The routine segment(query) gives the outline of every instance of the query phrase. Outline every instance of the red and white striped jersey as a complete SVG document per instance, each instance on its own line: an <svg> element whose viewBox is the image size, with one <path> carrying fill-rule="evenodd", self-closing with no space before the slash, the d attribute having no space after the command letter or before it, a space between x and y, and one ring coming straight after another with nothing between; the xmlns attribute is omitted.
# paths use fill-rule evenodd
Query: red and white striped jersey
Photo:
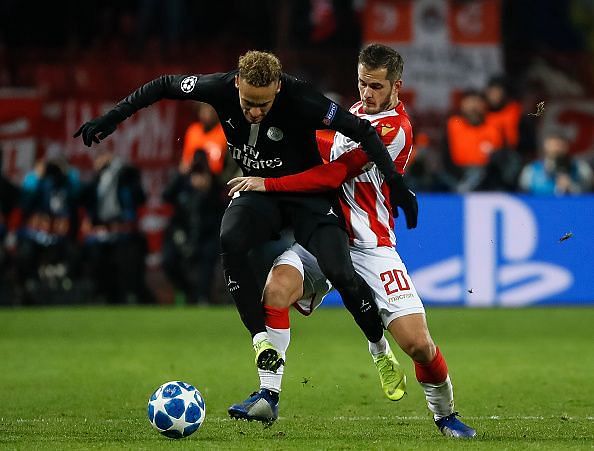
<svg viewBox="0 0 594 451"><path fill-rule="evenodd" d="M352 245L362 248L374 248L380 246L395 246L394 221L389 201L389 190L383 176L373 163L368 163L361 174L343 183L341 187L341 206L345 217L347 229ZM409 118L401 101L394 109L372 115L364 114L361 101L351 107L350 112L370 121L385 145L394 162L397 171L402 174L412 151L412 129ZM346 153L360 148L360 144L337 132L330 153L330 161L335 160Z"/></svg>

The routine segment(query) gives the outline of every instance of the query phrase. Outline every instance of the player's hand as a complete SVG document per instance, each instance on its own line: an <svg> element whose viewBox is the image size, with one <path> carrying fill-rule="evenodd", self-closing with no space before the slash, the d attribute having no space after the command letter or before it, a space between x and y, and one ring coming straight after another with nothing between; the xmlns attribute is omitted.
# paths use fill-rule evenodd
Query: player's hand
<svg viewBox="0 0 594 451"><path fill-rule="evenodd" d="M401 175L396 176L398 177L393 178L389 184L390 192L390 201L394 217L398 217L398 208L402 209L404 213L408 230L410 229L416 228L418 216L418 204L415 193L411 190L409 188Z"/></svg>
<svg viewBox="0 0 594 451"><path fill-rule="evenodd" d="M111 111L104 115L96 118L83 124L73 136L75 138L82 135L83 142L86 146L91 147L93 142L98 143L115 131L118 124L121 120L119 113L115 111Z"/></svg>
<svg viewBox="0 0 594 451"><path fill-rule="evenodd" d="M264 192L266 191L264 178L258 177L236 177L227 182L227 185L232 187L229 192L229 196L233 196L236 192L243 191L255 191Z"/></svg>

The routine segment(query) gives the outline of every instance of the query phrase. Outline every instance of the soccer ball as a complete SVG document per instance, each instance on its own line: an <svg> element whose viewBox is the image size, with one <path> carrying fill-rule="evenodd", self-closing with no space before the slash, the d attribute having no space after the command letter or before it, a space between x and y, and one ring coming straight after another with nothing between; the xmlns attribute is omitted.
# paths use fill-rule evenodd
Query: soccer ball
<svg viewBox="0 0 594 451"><path fill-rule="evenodd" d="M149 398L147 411L149 420L152 426L162 434L170 438L181 438L189 436L199 428L204 420L206 411L204 399L198 390L193 386L184 382L176 381L171 381L160 386Z"/></svg>

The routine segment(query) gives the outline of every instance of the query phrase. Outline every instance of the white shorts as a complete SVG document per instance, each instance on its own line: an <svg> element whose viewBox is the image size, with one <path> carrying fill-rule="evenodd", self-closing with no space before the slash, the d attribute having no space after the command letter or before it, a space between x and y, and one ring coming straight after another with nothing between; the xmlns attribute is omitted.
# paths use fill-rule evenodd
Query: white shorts
<svg viewBox="0 0 594 451"><path fill-rule="evenodd" d="M322 303L323 299L332 289L332 285L326 278L319 267L316 258L298 243L294 243L293 245L277 258L274 262L273 267L284 264L292 266L300 272L303 278L303 297L293 306L303 315L308 316Z"/></svg>
<svg viewBox="0 0 594 451"><path fill-rule="evenodd" d="M380 247L367 249L350 246L350 252L355 270L359 273L368 284L374 293L374 297L383 323L386 328L395 318L417 313L425 313L421 300L408 274L405 266L395 249L390 247ZM288 264L299 270L303 277L304 289L303 298L294 305L304 315L310 315L322 302L324 297L333 288L320 269L314 256L301 246L296 243L275 260L274 265Z"/></svg>

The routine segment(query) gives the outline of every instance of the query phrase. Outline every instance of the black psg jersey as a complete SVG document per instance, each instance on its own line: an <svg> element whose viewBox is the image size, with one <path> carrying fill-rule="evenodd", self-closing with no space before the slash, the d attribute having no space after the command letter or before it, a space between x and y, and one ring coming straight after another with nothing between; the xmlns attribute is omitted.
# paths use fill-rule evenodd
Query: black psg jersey
<svg viewBox="0 0 594 451"><path fill-rule="evenodd" d="M281 75L281 87L270 110L259 124L251 124L245 118L240 104L238 90L235 85L236 71L203 75L164 75L142 86L119 103L114 109L124 116L122 120L130 116L138 110L164 98L182 100L187 99L209 103L217 112L227 139L229 151L246 176L277 177L300 172L322 163L316 143L315 130L329 128L338 131L357 142L361 142L363 148L388 178L395 173L393 163L383 144L368 121L358 118L315 90L308 84L286 74Z"/></svg>

